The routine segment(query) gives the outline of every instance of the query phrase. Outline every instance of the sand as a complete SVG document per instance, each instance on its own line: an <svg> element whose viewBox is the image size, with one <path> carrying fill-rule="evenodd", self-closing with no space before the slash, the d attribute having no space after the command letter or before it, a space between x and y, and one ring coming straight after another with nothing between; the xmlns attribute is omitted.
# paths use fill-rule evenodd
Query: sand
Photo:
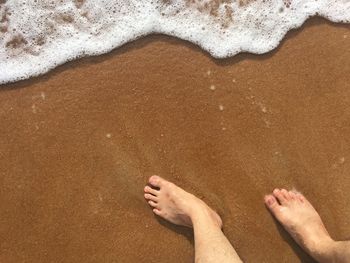
<svg viewBox="0 0 350 263"><path fill-rule="evenodd" d="M193 262L193 239L191 230L170 225L156 218L143 199L143 187L148 177L153 174L161 175L201 197L220 213L224 222L224 232L245 262L313 262L274 220L264 206L263 196L275 187L296 188L306 195L318 210L333 237L340 240L350 238L350 177L348 173L350 166L350 29L349 25L335 25L320 19L312 19L302 29L291 32L278 49L266 55L254 55L244 54L224 60L215 60L196 46L174 38L156 35L133 42L107 55L84 59L63 65L45 76L5 86L0 89L0 174L0 262Z"/></svg>

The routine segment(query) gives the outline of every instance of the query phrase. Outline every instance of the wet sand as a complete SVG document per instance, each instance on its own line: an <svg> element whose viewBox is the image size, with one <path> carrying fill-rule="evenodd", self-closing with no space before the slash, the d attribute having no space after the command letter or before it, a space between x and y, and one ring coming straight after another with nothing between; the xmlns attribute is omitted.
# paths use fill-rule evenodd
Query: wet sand
<svg viewBox="0 0 350 263"><path fill-rule="evenodd" d="M312 262L273 219L264 206L262 197L276 187L296 188L305 194L316 207L333 237L340 240L350 238L350 177L348 171L350 167L350 25L333 25L321 19L312 19L300 30L291 32L278 49L266 55L254 55L244 54L224 60L215 60L194 45L167 36L153 36L138 40L104 56L84 59L64 65L42 77L5 86L0 89L0 201L0 262L193 262L193 241L191 230L170 225L154 217L143 198L143 187L148 177L153 174L161 175L201 197L218 211L224 222L224 232L245 262Z"/></svg>

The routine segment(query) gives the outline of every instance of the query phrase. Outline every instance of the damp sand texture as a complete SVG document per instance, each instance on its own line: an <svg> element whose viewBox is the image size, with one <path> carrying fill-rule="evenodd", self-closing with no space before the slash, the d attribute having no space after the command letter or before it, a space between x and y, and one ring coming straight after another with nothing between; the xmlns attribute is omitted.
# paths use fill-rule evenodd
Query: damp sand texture
<svg viewBox="0 0 350 263"><path fill-rule="evenodd" d="M349 25L332 24L320 19L312 19L300 30L291 32L276 51L265 55L242 55L217 61L194 45L172 38L160 36L148 37L127 45L107 55L70 62L41 77L4 86L0 90L0 188L0 262L193 262L193 238L190 230L172 226L154 217L151 210L143 199L143 187L148 177L153 174L161 175L200 197L217 210L223 219L225 233L245 262L312 262L276 223L263 205L263 196L275 187L296 188L307 196L317 209L333 237L340 240L350 237L349 179L350 87Z"/></svg>

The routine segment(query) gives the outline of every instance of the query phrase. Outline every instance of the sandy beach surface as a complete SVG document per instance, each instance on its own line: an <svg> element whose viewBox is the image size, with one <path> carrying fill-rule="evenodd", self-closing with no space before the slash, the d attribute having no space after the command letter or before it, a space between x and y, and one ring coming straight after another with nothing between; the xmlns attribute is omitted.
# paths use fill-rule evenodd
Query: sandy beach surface
<svg viewBox="0 0 350 263"><path fill-rule="evenodd" d="M350 78L350 26L333 24L317 18L311 20L301 29L290 32L279 48L266 55L243 54L223 60L215 60L196 46L174 38L156 35L135 41L109 54L68 63L41 77L0 87L0 262L193 262L193 237L190 229L175 227L155 217L143 198L143 188L149 175L158 174L199 196L212 206L223 217L225 233L245 262L313 262L273 219L263 204L263 196L277 187L296 188L307 196L319 212L332 236L340 240L350 238Z"/></svg>

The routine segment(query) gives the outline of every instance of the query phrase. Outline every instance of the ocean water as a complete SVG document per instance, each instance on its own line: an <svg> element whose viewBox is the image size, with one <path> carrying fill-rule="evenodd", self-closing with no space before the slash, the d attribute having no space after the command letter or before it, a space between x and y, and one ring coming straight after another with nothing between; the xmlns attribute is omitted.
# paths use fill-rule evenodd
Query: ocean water
<svg viewBox="0 0 350 263"><path fill-rule="evenodd" d="M324 17L334 22L350 23L350 0L56 0L0 0L0 84L16 81L45 73L59 65L82 56L97 55L108 52L130 41L152 33L161 33L174 36L195 43L215 57L223 58L243 52L262 54L275 48L290 29L301 26L307 18L317 15Z"/></svg>

